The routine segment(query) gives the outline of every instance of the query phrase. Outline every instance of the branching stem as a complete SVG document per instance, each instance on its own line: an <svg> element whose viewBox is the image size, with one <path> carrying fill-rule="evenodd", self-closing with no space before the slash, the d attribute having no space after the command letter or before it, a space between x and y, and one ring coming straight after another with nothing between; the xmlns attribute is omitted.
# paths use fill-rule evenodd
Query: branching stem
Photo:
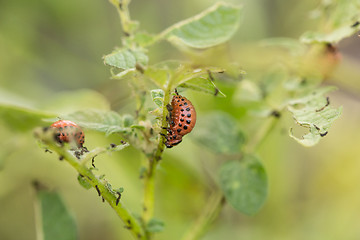
<svg viewBox="0 0 360 240"><path fill-rule="evenodd" d="M40 131L35 132L36 136L48 146L50 150L57 153L64 160L68 162L71 166L75 168L78 173L93 187L104 200L108 202L125 224L125 227L131 232L135 239L142 240L148 240L144 230L138 219L134 217L118 198L117 193L113 190L112 190L104 179L101 179L94 175L92 171L88 168L68 150L67 151L66 146L61 146L54 142L53 134L48 134Z"/></svg>
<svg viewBox="0 0 360 240"><path fill-rule="evenodd" d="M160 160L165 147L164 140L161 136L159 139L158 145L154 153L148 156L148 167L145 175L144 184L144 194L143 211L142 218L145 224L153 217L154 213L154 193L155 189L154 187L156 167ZM161 127L166 128L167 126L167 122L166 118L168 113L166 107L166 106L170 99L170 89L165 91L163 109L162 120ZM166 129L162 129L161 128L161 133L166 135Z"/></svg>

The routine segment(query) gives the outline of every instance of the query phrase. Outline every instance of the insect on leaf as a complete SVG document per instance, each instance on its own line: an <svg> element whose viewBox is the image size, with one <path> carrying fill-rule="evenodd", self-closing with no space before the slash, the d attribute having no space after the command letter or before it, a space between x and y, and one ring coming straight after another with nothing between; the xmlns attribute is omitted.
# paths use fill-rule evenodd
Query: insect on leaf
<svg viewBox="0 0 360 240"><path fill-rule="evenodd" d="M104 132L108 135L115 133L128 133L131 131L131 127L133 123L133 117L129 115L119 115L118 113L111 111L89 110L84 110L82 111L77 111L68 115L61 117L64 119L70 120L76 122L79 126L93 130L97 131Z"/></svg>

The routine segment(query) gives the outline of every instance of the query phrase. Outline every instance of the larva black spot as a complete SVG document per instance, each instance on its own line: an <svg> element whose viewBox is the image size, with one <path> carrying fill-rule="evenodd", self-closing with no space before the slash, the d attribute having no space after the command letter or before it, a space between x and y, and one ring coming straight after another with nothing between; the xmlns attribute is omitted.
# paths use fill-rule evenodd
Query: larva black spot
<svg viewBox="0 0 360 240"><path fill-rule="evenodd" d="M186 107L186 111L190 111L190 110L189 106L187 109Z"/></svg>
<svg viewBox="0 0 360 240"><path fill-rule="evenodd" d="M190 112L188 115L187 113L187 117L191 117L191 116Z"/></svg>
<svg viewBox="0 0 360 240"><path fill-rule="evenodd" d="M180 119L181 122L185 121L183 120L185 119Z"/></svg>
<svg viewBox="0 0 360 240"><path fill-rule="evenodd" d="M191 122L191 120L186 120L187 124L190 124Z"/></svg>
<svg viewBox="0 0 360 240"><path fill-rule="evenodd" d="M177 132L179 132L180 134L181 130L180 127L179 129L178 127Z"/></svg>
<svg viewBox="0 0 360 240"><path fill-rule="evenodd" d="M183 112L185 110L183 109L179 110Z"/></svg>
<svg viewBox="0 0 360 240"><path fill-rule="evenodd" d="M187 103L186 101L184 104L185 106L189 104Z"/></svg>
<svg viewBox="0 0 360 240"><path fill-rule="evenodd" d="M180 127L183 125L180 123L177 125Z"/></svg>
<svg viewBox="0 0 360 240"><path fill-rule="evenodd" d="M188 126L187 128L187 124L186 126L185 124L183 128L186 130L187 130Z"/></svg>
<svg viewBox="0 0 360 240"><path fill-rule="evenodd" d="M182 117L186 116L184 115L186 114L181 114Z"/></svg>

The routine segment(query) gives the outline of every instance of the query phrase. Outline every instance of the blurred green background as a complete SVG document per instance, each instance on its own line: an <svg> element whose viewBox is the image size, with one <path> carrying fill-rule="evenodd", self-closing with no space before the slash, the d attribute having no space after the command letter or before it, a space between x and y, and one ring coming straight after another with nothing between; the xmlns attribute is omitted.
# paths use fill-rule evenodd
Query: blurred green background
<svg viewBox="0 0 360 240"><path fill-rule="evenodd" d="M360 38L356 36L341 41L339 49L343 56L342 61L331 78L325 84L336 85L340 89L330 95L331 105L343 107L343 114L333 125L328 135L314 148L304 148L288 137L288 128L294 124L290 116L284 116L272 133L261 146L259 154L267 171L269 183L269 197L264 207L256 216L248 217L234 211L230 206L226 206L219 218L204 237L205 240L228 239L295 239L328 239L360 239L359 215L360 211L360 149L357 145L360 141L359 126L360 114L359 101L360 91L359 76ZM0 98L8 97L26 105L49 111L59 109L63 112L79 109L83 104L89 107L89 103L81 102L82 96L97 98L97 105L108 105L111 109L124 113L133 109L127 82L110 80L109 68L103 65L102 56L121 44L122 33L116 11L107 1L58 1L34 0L0 1ZM34 139L31 131L20 132L11 128L0 119L0 240L36 239L34 211L35 192L31 184L35 179L62 193L65 201L77 220L80 239L94 240L99 239L132 239L108 204L102 203L95 190L85 190L76 181L77 174L69 165L58 160L55 154L44 153ZM158 173L157 186L156 217L165 221L166 226L163 233L158 234L158 239L173 239L184 231L198 215L212 186L208 184L210 167L216 165L216 156L193 143L190 134L180 146L166 152ZM261 52L253 52L251 57L244 54L239 50L262 39L272 37L287 37L298 38L304 31L316 29L318 22L309 18L309 13L321 2L312 0L246 0L227 2L241 3L245 6L243 23L230 44L234 57L246 69L255 64L246 60L263 57ZM114 187L124 187L123 202L136 212L141 210L142 185L139 179L139 167L143 156L131 147L121 152L96 158L96 166L103 172ZM130 6L132 18L140 21L142 29L156 33L178 21L196 14L216 2L208 0L191 1L133 0ZM231 112L226 100L189 91L185 93L197 108L199 118L214 107ZM150 48L150 64L165 59L185 58L182 54L165 41ZM114 136L106 138L99 133L87 132L86 146L90 148L120 141ZM64 103L69 95L79 97L79 102L69 105ZM225 85L222 90L229 96L233 90Z"/></svg>

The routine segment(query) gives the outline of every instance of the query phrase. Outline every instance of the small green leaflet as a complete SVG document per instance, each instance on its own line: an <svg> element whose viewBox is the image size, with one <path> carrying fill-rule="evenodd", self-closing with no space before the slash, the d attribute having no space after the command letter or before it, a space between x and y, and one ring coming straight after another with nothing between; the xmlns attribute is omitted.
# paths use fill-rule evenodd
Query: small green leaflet
<svg viewBox="0 0 360 240"><path fill-rule="evenodd" d="M177 43L181 43L187 46L195 48L208 48L225 42L233 36L239 25L242 11L242 7L236 6L221 2L216 4L203 12L193 17L180 22L170 27L160 34L160 38L165 38L171 42Z"/></svg>
<svg viewBox="0 0 360 240"><path fill-rule="evenodd" d="M328 33L314 32L306 32L301 36L300 41L307 44L316 43L329 43L336 44L342 40L343 39L351 36L358 32L360 29L360 24L355 27L348 25L337 28L332 31Z"/></svg>
<svg viewBox="0 0 360 240"><path fill-rule="evenodd" d="M258 212L263 205L267 197L268 188L266 172L262 164L254 156L246 155L239 161L235 160L227 162L221 167L219 176L220 186L224 194L227 201L237 210L248 215L253 215Z"/></svg>
<svg viewBox="0 0 360 240"><path fill-rule="evenodd" d="M213 76L217 73L224 72L224 70L220 68L215 67L199 68L194 69L191 63L185 62L176 61L171 61L163 62L153 66L150 66L146 69L144 74L154 82L158 87L163 88L170 83L173 87L177 87L188 88L193 90L202 92L217 96L226 97L216 86L214 82Z"/></svg>
<svg viewBox="0 0 360 240"><path fill-rule="evenodd" d="M207 93L215 96L226 97L225 94L218 89L213 81L208 78L202 77L198 77L200 78L195 78L190 80L185 83L181 84L180 87L186 88L201 92Z"/></svg>
<svg viewBox="0 0 360 240"><path fill-rule="evenodd" d="M215 67L199 68L194 69L189 63L181 63L173 74L172 83L173 85L178 86L193 80L192 85L197 85L197 89L194 90L200 89L204 90L205 88L209 89L209 86L205 87L203 83L200 84L199 80L198 78L206 79L207 80L212 81L213 76L212 74L214 73L223 72L224 70L220 68ZM215 93L215 89L216 87L214 83L208 83L214 88L214 92L212 93Z"/></svg>
<svg viewBox="0 0 360 240"><path fill-rule="evenodd" d="M333 108L328 104L330 104L329 99L323 96L325 94L336 89L333 87L325 87L311 93L301 98L292 100L289 103L288 110L292 113L295 120L299 125L308 128L309 132L301 138L298 138L293 135L292 130L290 130L290 136L303 145L308 147L313 146L319 142L321 138L327 134L330 127L333 122L340 116L342 111L342 107L337 108Z"/></svg>
<svg viewBox="0 0 360 240"><path fill-rule="evenodd" d="M173 60L167 60L148 67L145 71L144 74L146 76L154 83L160 88L166 88L167 85L172 76L175 74L176 69L177 69L183 64L181 61Z"/></svg>
<svg viewBox="0 0 360 240"><path fill-rule="evenodd" d="M103 57L104 61L105 64L114 67L124 70L135 69L137 64L141 65L146 66L148 62L148 57L145 52L145 50L141 48L136 48L138 49L119 49Z"/></svg>
<svg viewBox="0 0 360 240"><path fill-rule="evenodd" d="M164 96L164 91L161 89L157 89L149 91L151 92L151 97L153 101L158 107L162 107L163 106Z"/></svg>
<svg viewBox="0 0 360 240"><path fill-rule="evenodd" d="M38 233L38 239L49 240L77 240L78 238L77 229L75 221L73 217L69 212L66 207L61 197L55 192L51 192L43 190L38 190L37 195L38 203L37 220L37 224L39 224Z"/></svg>
<svg viewBox="0 0 360 240"><path fill-rule="evenodd" d="M237 128L237 121L231 116L224 112L214 112L204 116L198 118L195 129L194 129L197 133L193 135L193 139L200 144L217 153L224 154L234 154L239 153L241 147L245 140L244 133Z"/></svg>
<svg viewBox="0 0 360 240"><path fill-rule="evenodd" d="M82 127L97 131L104 132L108 135L115 133L127 133L131 132L131 128L133 125L134 120L132 116L128 115L120 115L117 113L112 111L90 110L86 110L82 111L77 111L71 114L61 117L65 119L73 121Z"/></svg>
<svg viewBox="0 0 360 240"><path fill-rule="evenodd" d="M148 46L154 43L156 39L156 36L143 31L139 32L137 32L133 35L131 35L127 38L124 39L124 42L126 46L131 46L135 43L139 46L144 47Z"/></svg>

